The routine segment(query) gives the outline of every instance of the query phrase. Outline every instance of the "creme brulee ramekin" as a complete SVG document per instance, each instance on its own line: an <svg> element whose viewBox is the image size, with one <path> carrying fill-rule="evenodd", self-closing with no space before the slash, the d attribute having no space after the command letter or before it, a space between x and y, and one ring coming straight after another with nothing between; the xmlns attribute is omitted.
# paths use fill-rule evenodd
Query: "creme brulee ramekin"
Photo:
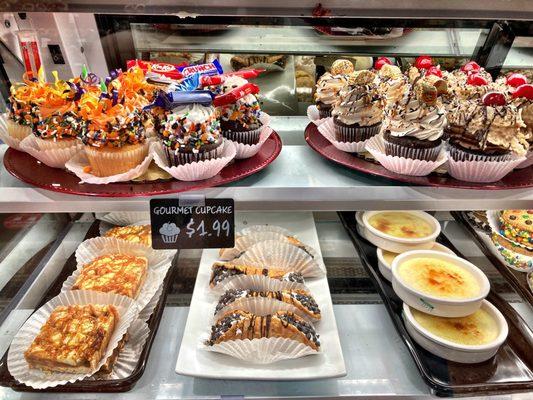
<svg viewBox="0 0 533 400"><path fill-rule="evenodd" d="M439 337L423 327L416 321L409 306L404 303L402 315L405 325L407 331L413 340L426 350L444 359L460 363L466 363L470 364L483 362L493 357L497 352L500 347L505 341L508 335L508 325L503 315L496 307L486 300L482 300L481 309L485 310L490 316L496 320L499 329L499 333L495 340L489 343L481 345L464 345Z"/></svg>
<svg viewBox="0 0 533 400"><path fill-rule="evenodd" d="M392 282L395 293L401 298L403 302L420 311L430 314L443 317L462 317L473 313L480 307L483 300L488 294L490 290L490 284L488 279L484 273L477 267L468 261L457 256L432 250L417 250L404 253L396 257L392 264L392 273L393 277ZM478 295L474 297L465 299L450 299L429 295L415 289L403 282L399 274L399 266L410 259L419 257L432 258L452 263L464 269L473 274L479 285L480 291Z"/></svg>
<svg viewBox="0 0 533 400"><path fill-rule="evenodd" d="M365 238L377 247L396 253L401 253L414 250L426 250L431 248L441 231L441 227L438 221L426 212L420 211L391 210L389 211L368 211L364 212L361 218L366 234ZM427 236L419 238L400 238L389 235L371 226L368 220L374 215L383 212L400 212L415 215L423 219L433 227L432 233Z"/></svg>
<svg viewBox="0 0 533 400"><path fill-rule="evenodd" d="M378 267L383 277L392 283L392 268L390 264L385 260L383 253L384 249L378 248L376 250L378 262ZM435 242L430 250L437 251L449 254L455 255L455 253L444 245Z"/></svg>

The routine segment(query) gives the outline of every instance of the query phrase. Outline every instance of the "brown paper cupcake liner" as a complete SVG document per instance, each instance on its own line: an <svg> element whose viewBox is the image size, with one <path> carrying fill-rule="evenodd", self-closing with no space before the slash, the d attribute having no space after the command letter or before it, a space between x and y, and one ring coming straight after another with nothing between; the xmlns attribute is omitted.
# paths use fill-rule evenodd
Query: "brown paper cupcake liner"
<svg viewBox="0 0 533 400"><path fill-rule="evenodd" d="M240 132L232 131L222 131L222 135L229 140L239 143L251 145L259 143L260 134L262 129L262 125L260 127L254 130Z"/></svg>
<svg viewBox="0 0 533 400"><path fill-rule="evenodd" d="M342 126L338 124L335 119L333 120L335 131L335 139L340 142L361 142L367 140L376 135L380 133L381 127L381 123L369 126Z"/></svg>
<svg viewBox="0 0 533 400"><path fill-rule="evenodd" d="M324 109L320 108L319 110L318 108L319 114L320 119L327 118L331 117L332 115L332 110L331 108L327 109Z"/></svg>
<svg viewBox="0 0 533 400"><path fill-rule="evenodd" d="M163 145L162 147L167 160L170 167L188 164L193 162L197 162L209 160L217 158L221 155L225 144L221 144L221 145L212 150L195 153L191 152L177 152Z"/></svg>
<svg viewBox="0 0 533 400"><path fill-rule="evenodd" d="M449 157L456 161L481 161L500 162L509 161L513 159L513 153L510 152L506 154L501 155L479 154L469 152L459 148L448 142L447 145L447 150Z"/></svg>
<svg viewBox="0 0 533 400"><path fill-rule="evenodd" d="M402 157L410 159L415 159L431 161L435 161L438 157L442 148L442 144L438 146L431 148L411 148L404 146L388 142L386 139L383 139L385 148L385 153L386 155Z"/></svg>

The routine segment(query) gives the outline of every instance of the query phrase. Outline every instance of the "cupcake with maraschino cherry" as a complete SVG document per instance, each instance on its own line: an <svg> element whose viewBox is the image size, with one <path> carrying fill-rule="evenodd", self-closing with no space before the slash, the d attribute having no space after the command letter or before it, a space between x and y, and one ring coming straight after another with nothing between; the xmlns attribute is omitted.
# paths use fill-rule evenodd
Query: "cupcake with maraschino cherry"
<svg viewBox="0 0 533 400"><path fill-rule="evenodd" d="M320 118L324 118L331 117L333 107L337 100L339 92L346 83L346 76L354 72L354 65L348 60L340 59L335 61L330 69L330 72L327 72L320 77L316 85L316 90L314 95L315 103L319 112Z"/></svg>
<svg viewBox="0 0 533 400"><path fill-rule="evenodd" d="M376 135L380 132L381 127L384 116L385 99L379 90L375 73L369 70L363 70L352 73L346 76L346 84L341 90L332 112L335 135L335 139L340 142L361 142L367 140Z"/></svg>

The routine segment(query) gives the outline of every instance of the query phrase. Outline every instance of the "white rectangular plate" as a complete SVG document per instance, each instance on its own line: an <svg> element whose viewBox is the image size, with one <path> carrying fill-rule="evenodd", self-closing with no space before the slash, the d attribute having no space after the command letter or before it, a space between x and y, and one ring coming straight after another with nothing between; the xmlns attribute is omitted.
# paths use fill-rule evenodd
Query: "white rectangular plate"
<svg viewBox="0 0 533 400"><path fill-rule="evenodd" d="M205 350L201 345L201 339L208 337L213 319L217 298L210 293L209 282L212 263L217 260L218 249L208 249L203 252L176 366L177 374L197 377L219 379L269 380L307 380L340 377L347 375L338 334L327 277L306 279L306 283L321 309L322 320L314 324L321 339L321 350L319 354L292 360L286 360L266 365L247 363L229 356ZM252 225L268 223L286 228L303 242L313 247L321 255L317 233L312 213L238 213L236 217L236 230Z"/></svg>

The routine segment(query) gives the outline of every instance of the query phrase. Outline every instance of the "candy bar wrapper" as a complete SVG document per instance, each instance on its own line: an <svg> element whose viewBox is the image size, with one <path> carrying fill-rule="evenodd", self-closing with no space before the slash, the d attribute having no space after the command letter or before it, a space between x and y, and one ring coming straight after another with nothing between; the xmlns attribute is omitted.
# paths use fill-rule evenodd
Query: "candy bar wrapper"
<svg viewBox="0 0 533 400"><path fill-rule="evenodd" d="M514 168L516 169L523 169L533 165L533 151L531 148L526 155L526 159L521 163L519 165Z"/></svg>
<svg viewBox="0 0 533 400"><path fill-rule="evenodd" d="M167 273L171 266L171 261L168 252L161 252L136 243L128 242L120 239L109 237L96 237L82 242L76 251L77 270L63 283L62 291L68 291L74 284L84 266L100 256L111 254L124 254L135 256L146 257L148 262L148 268L147 275L139 293L135 300L141 310L149 303L161 285Z"/></svg>
<svg viewBox="0 0 533 400"><path fill-rule="evenodd" d="M263 316L274 314L279 311L287 311L297 315L309 322L314 323L318 321L302 311L294 305L273 298L259 297L243 297L245 298L240 298L229 304L214 315L212 321L212 325L216 323L216 321L228 312L237 310L241 310L253 313L253 314Z"/></svg>
<svg viewBox="0 0 533 400"><path fill-rule="evenodd" d="M44 164L50 167L64 169L69 160L70 160L83 151L83 146L81 142L77 140L73 140L70 147L42 150L40 149L37 142L38 139L33 134L28 136L22 141L20 143L21 150L26 152Z"/></svg>
<svg viewBox="0 0 533 400"><path fill-rule="evenodd" d="M340 142L335 139L335 129L333 121L333 118L324 118L325 121L318 125L318 130L333 146L339 150L350 153L357 153L364 152L366 145L372 138L364 141L356 142Z"/></svg>
<svg viewBox="0 0 533 400"><path fill-rule="evenodd" d="M269 240L257 243L247 249L240 257L235 260L235 263L240 263L263 267L274 266L284 270L301 273L305 277L321 277L326 275L326 269L321 259L318 259L312 256L304 250L291 244L272 240Z"/></svg>
<svg viewBox="0 0 533 400"><path fill-rule="evenodd" d="M163 292L163 285L160 285L160 286L154 295L142 310L139 312L138 319L142 321L146 322L149 320L153 313L158 303L159 302Z"/></svg>
<svg viewBox="0 0 533 400"><path fill-rule="evenodd" d="M119 342L135 319L139 311L136 303L128 297L107 293L77 290L64 292L53 298L33 313L16 334L9 349L7 362L9 371L16 380L35 389L44 389L78 381L94 374L112 354ZM35 368L30 368L24 357L24 353L31 344L55 308L59 306L80 305L89 305L87 304L104 305L115 305L119 315L118 323L111 337L104 355L94 370L89 373L79 373L79 374L43 371Z"/></svg>
<svg viewBox="0 0 533 400"><path fill-rule="evenodd" d="M292 235L290 231L282 227L274 225L270 225L267 224L263 225L254 225L243 229L237 234L241 236L242 236L257 232L275 232L281 234L285 236L290 236Z"/></svg>
<svg viewBox="0 0 533 400"><path fill-rule="evenodd" d="M320 117L320 113L316 105L309 105L307 109L307 115L310 121L314 123L317 126L319 126L325 122L326 122L327 118L322 118Z"/></svg>
<svg viewBox="0 0 533 400"><path fill-rule="evenodd" d="M161 143L157 142L153 144L152 143L151 152L153 154L155 163L162 169L171 175L176 179L184 181L197 181L211 178L218 174L223 168L233 160L236 154L236 150L235 147L231 141L224 141L224 147L221 156L213 159L190 163L182 165L170 167L167 160Z"/></svg>
<svg viewBox="0 0 533 400"><path fill-rule="evenodd" d="M459 180L470 182L487 183L498 181L507 175L515 168L526 160L525 156L522 157L514 156L509 160L503 161L456 161L451 157L448 158L448 171L450 175Z"/></svg>
<svg viewBox="0 0 533 400"><path fill-rule="evenodd" d="M124 379L130 377L137 366L142 351L150 333L148 325L143 321L139 319L135 319L127 331L129 337L124 346L119 352L118 356L115 362L111 374L98 373L86 379L88 380L109 380Z"/></svg>
<svg viewBox="0 0 533 400"><path fill-rule="evenodd" d="M121 211L114 211L116 212L102 213L96 213L96 218L100 220L116 226L124 226L137 224L144 223L149 223L150 219L150 215L149 212L143 212Z"/></svg>
<svg viewBox="0 0 533 400"><path fill-rule="evenodd" d="M195 73L199 73L201 75L218 75L223 73L223 69L218 59L214 59L212 62L201 64L185 66L179 66L178 69L185 77Z"/></svg>
<svg viewBox="0 0 533 400"><path fill-rule="evenodd" d="M236 151L235 159L244 159L252 157L256 155L259 151L263 145L273 132L272 128L269 126L270 122L270 116L267 114L262 112L261 114L260 121L262 125L260 129L259 142L255 144L246 144L233 141L232 142L235 147Z"/></svg>
<svg viewBox="0 0 533 400"><path fill-rule="evenodd" d="M180 64L173 64L161 62L154 61L132 60L127 60L127 69L134 68L132 67L138 66L142 71L146 73L150 71L156 74L161 75L174 80L180 79L184 76L177 68L186 66L186 63Z"/></svg>
<svg viewBox="0 0 533 400"><path fill-rule="evenodd" d="M32 133L30 126L24 126L17 123L10 118L9 118L7 113L5 113L0 115L0 140L1 140L10 147L20 151L23 151L20 146L21 141Z"/></svg>
<svg viewBox="0 0 533 400"><path fill-rule="evenodd" d="M526 250L533 251L533 249L522 244L512 240L506 237L501 233L499 216L500 214L500 210L486 210L487 220L493 235L494 234L497 235L501 238L508 242L509 244L513 246L522 248Z"/></svg>
<svg viewBox="0 0 533 400"><path fill-rule="evenodd" d="M116 182L126 182L136 178L145 173L148 169L152 160L153 155L149 152L141 164L125 172L119 174L103 177L97 176L85 171L85 168L90 165L87 157L84 151L80 151L67 162L65 166L79 178L81 183L98 184L106 184ZM116 163L120 163L123 156L128 156L118 153L114 156L116 157ZM147 143L148 147L151 144Z"/></svg>
<svg viewBox="0 0 533 400"><path fill-rule="evenodd" d="M376 135L368 140L366 146L366 150L370 152L383 167L391 171L399 174L415 176L425 176L429 174L447 161L447 156L444 148L442 148L436 160L432 161L421 160L401 157L386 155L383 139L381 135Z"/></svg>
<svg viewBox="0 0 533 400"><path fill-rule="evenodd" d="M204 350L225 354L252 364L269 364L283 360L294 359L306 356L319 354L319 352L300 342L292 339L282 338L261 338L251 340L247 339L243 340L236 340L224 342L211 346L201 345Z"/></svg>

